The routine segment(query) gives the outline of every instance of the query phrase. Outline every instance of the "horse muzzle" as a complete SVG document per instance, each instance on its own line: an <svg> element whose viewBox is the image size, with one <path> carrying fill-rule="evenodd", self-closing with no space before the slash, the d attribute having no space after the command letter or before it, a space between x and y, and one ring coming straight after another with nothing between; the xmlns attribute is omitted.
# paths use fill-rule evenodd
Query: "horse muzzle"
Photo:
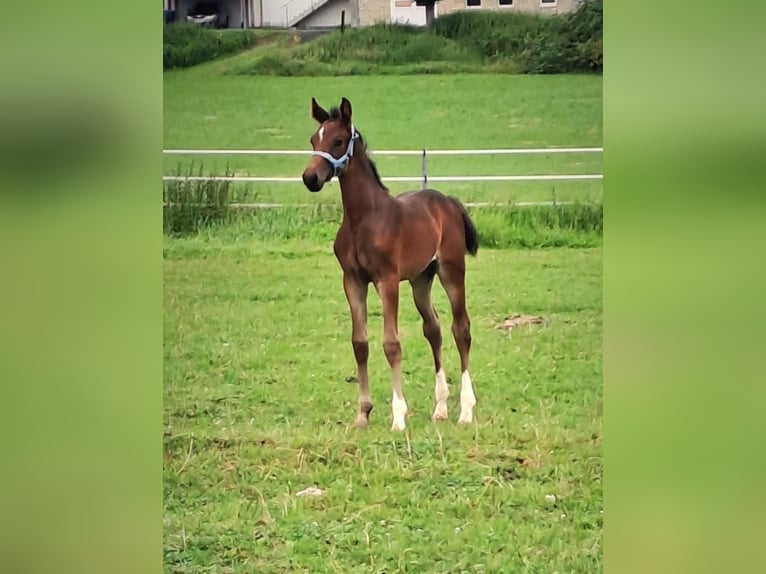
<svg viewBox="0 0 766 574"><path fill-rule="evenodd" d="M310 192L319 192L322 188L324 184L323 180L319 178L318 174L314 171L307 171L303 173L302 179L304 184Z"/></svg>

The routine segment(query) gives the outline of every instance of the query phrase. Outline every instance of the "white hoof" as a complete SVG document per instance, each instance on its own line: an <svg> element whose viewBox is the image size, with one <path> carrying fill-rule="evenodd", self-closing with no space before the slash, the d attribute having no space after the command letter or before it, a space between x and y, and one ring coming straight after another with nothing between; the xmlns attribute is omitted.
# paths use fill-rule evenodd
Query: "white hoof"
<svg viewBox="0 0 766 574"><path fill-rule="evenodd" d="M440 421L448 419L448 409L446 404L437 404L432 417L433 421Z"/></svg>
<svg viewBox="0 0 766 574"><path fill-rule="evenodd" d="M459 424L471 424L473 421L473 416L472 411L462 411L459 418L458 423Z"/></svg>
<svg viewBox="0 0 766 574"><path fill-rule="evenodd" d="M461 424L469 424L473 422L473 409L476 404L476 400L473 389L470 374L466 371L462 373L461 382L461 411L458 423Z"/></svg>
<svg viewBox="0 0 766 574"><path fill-rule="evenodd" d="M393 418L392 431L399 431L405 429L405 416L408 410L407 405L404 399L398 399L395 394L392 400L392 410Z"/></svg>
<svg viewBox="0 0 766 574"><path fill-rule="evenodd" d="M391 429L393 431L401 431L405 430L406 426L404 420L394 420Z"/></svg>

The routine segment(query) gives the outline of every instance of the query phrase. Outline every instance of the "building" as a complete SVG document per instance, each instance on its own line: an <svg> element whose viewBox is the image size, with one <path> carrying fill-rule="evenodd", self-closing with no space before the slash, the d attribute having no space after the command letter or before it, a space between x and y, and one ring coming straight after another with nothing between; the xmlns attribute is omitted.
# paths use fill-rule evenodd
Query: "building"
<svg viewBox="0 0 766 574"><path fill-rule="evenodd" d="M350 26L366 26L382 22L391 22L416 25L425 25L425 8L409 0L222 0L201 2L193 0L163 0L163 8L173 12L175 21L186 21L187 17L207 22L212 26L225 28L278 27L323 28L340 26L341 13L345 11L345 23ZM572 12L583 0L441 0L436 3L435 12L437 16L461 10L503 10L550 14Z"/></svg>

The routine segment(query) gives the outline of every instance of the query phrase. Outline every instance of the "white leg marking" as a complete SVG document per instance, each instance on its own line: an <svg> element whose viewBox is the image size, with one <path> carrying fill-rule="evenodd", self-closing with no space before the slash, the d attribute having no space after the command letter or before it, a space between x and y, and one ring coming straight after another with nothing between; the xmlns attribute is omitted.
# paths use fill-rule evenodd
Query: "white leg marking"
<svg viewBox="0 0 766 574"><path fill-rule="evenodd" d="M446 420L448 417L448 411L447 400L449 396L449 391L444 370L442 368L436 373L435 386L435 390L436 406L433 415L433 420Z"/></svg>
<svg viewBox="0 0 766 574"><path fill-rule="evenodd" d="M473 389L470 375L468 371L463 371L461 378L461 411L459 419L459 424L468 424L472 422L473 418L473 409L476 403L476 400Z"/></svg>
<svg viewBox="0 0 766 574"><path fill-rule="evenodd" d="M397 431L405 429L405 416L408 410L407 405L403 397L397 397L397 395L394 391L392 401L392 405L393 419L392 430Z"/></svg>
<svg viewBox="0 0 766 574"><path fill-rule="evenodd" d="M319 138L319 142L321 143L323 139L324 131L324 126L321 126L318 133Z"/></svg>

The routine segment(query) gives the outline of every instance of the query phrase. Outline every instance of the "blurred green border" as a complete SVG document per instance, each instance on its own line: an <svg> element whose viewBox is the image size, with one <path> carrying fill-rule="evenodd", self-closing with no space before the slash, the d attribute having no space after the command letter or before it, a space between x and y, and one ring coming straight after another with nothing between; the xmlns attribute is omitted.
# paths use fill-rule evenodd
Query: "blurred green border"
<svg viewBox="0 0 766 574"><path fill-rule="evenodd" d="M162 571L162 215L160 203L162 164L162 24L158 1L117 7L90 0L46 1L34 5L18 4L5 6L0 51L4 74L0 105L0 141L5 161L0 163L0 256L3 262L3 279L0 283L0 378L3 390L2 443L5 471L0 479L0 572L158 572Z"/></svg>
<svg viewBox="0 0 766 574"><path fill-rule="evenodd" d="M761 481L762 461L753 454L761 448L765 420L758 405L763 404L762 333L764 278L764 198L761 170L766 122L763 65L763 5L704 2L693 4L652 1L642 3L608 2L605 15L604 132L604 274L605 416L605 568L607 572L745 572L764 562Z"/></svg>

